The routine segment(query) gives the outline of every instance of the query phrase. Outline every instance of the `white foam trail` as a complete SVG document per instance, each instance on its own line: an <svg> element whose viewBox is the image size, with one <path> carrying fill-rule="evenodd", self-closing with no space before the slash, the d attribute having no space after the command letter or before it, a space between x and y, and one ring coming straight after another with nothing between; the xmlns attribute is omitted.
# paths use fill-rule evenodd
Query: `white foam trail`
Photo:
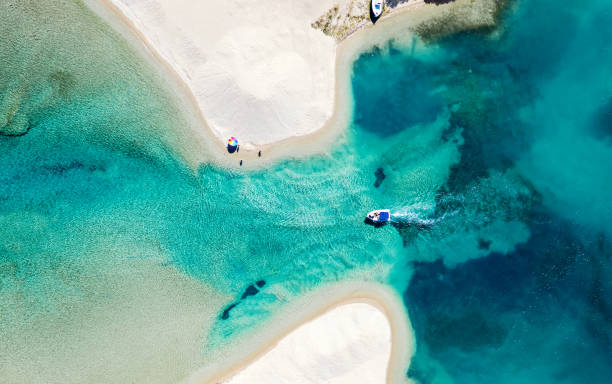
<svg viewBox="0 0 612 384"><path fill-rule="evenodd" d="M431 227L444 220L447 216L455 214L456 211L445 213L441 216L437 217L432 217L435 210L435 205L429 204L418 203L398 208L393 208L391 211L391 215L390 222L402 225L411 225L419 227Z"/></svg>

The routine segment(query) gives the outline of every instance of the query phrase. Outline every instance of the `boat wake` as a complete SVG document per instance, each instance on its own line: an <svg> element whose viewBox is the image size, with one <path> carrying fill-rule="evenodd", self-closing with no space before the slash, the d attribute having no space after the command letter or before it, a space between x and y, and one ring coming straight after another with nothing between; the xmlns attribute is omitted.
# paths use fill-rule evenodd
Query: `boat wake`
<svg viewBox="0 0 612 384"><path fill-rule="evenodd" d="M415 227L421 229L429 229L441 222L448 216L452 215L456 212L448 212L436 217L432 212L435 210L431 208L432 207L415 204L409 206L392 209L390 221L393 226L400 227Z"/></svg>

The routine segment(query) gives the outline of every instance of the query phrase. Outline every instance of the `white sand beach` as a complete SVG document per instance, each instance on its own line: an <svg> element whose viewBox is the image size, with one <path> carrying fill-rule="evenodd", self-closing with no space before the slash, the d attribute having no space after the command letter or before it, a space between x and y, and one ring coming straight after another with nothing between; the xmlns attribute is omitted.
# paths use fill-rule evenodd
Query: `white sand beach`
<svg viewBox="0 0 612 384"><path fill-rule="evenodd" d="M113 4L125 15L189 86L210 128L219 139L224 141L230 136L237 136L245 149L282 140L288 137L308 134L321 127L332 115L334 100L334 65L336 44L334 40L311 27L311 23L333 5L334 0L312 1L256 2L245 0L232 0L221 3L210 0L197 1L185 0L112 0Z"/></svg>
<svg viewBox="0 0 612 384"><path fill-rule="evenodd" d="M458 29L464 23L467 28L494 23L494 0L461 0L441 5L427 4L422 0L410 0L393 8L387 8L375 25L369 18L369 0L324 0L320 1L288 0L283 2L236 0L229 0L221 4L210 0L84 0L85 4L120 33L167 77L169 86L193 120L177 140L177 149L194 169L203 162L211 161L226 167L237 167L239 160L244 160L244 168L264 167L281 158L294 158L325 152L349 124L351 111L350 84L351 67L354 60L361 52L377 45L384 46L391 39L415 43L410 28L436 17ZM241 148L239 156L233 156L224 151L229 136L238 137ZM260 150L265 154L261 159L257 155Z"/></svg>
<svg viewBox="0 0 612 384"><path fill-rule="evenodd" d="M299 327L284 338L271 350L226 382L230 384L244 384L267 383L273 378L273 382L299 384L332 382L337 384L372 383L386 383L386 371L391 351L391 328L385 314L375 306L365 303L350 303L341 305Z"/></svg>
<svg viewBox="0 0 612 384"><path fill-rule="evenodd" d="M266 166L280 158L308 156L317 153L324 153L348 125L352 106L350 98L350 69L355 58L362 52L376 45L384 45L392 38L414 43L410 28L429 19L441 18L458 29L465 22L466 28L492 24L494 11L493 0L461 0L441 5L427 4L422 0L410 0L393 8L387 8L375 25L369 19L369 0L324 0L316 2L300 0L270 1L229 0L221 4L210 0L84 0L85 4L120 33L167 77L170 86L192 121L178 141L177 148L194 169L202 162L211 161L226 167L237 167L239 158L245 160L245 169ZM230 156L224 148L229 136L238 137L241 147L240 156ZM265 154L261 159L256 155L260 149ZM460 15L461 20L454 19L454 14Z"/></svg>
<svg viewBox="0 0 612 384"><path fill-rule="evenodd" d="M237 156L229 156L224 148L229 136L238 137L241 146L240 157L245 160L245 167L264 166L279 158L300 156L323 152L347 125L350 116L350 67L356 55L374 44L388 40L388 34L376 33L358 38L359 33L352 33L351 38L340 42L312 26L332 10L359 15L359 23L352 22L350 31L374 30L368 16L362 14L368 11L366 0L325 0L317 2L290 0L284 2L233 0L225 2L221 6L210 0L197 1L179 0L85 0L86 5L109 23L146 56L160 63L161 71L171 75L177 97L184 99L181 103L198 121L188 128L194 143L181 142L183 154L194 167L199 163L212 160L225 166L237 166ZM423 0L413 0L389 12L395 14L424 6ZM264 157L253 162L259 150L264 150ZM377 27L389 17L384 14Z"/></svg>

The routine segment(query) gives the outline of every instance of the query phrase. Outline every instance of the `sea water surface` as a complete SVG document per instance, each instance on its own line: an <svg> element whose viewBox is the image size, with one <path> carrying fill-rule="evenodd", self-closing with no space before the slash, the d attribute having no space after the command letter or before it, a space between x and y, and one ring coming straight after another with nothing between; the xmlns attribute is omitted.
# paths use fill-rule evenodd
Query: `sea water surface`
<svg viewBox="0 0 612 384"><path fill-rule="evenodd" d="M0 239L0 373L6 382L175 382L206 363L220 347L262 327L283 306L325 284L353 279L387 283L402 294L415 331L418 349L406 376L423 383L609 383L612 375L612 135L612 13L606 1L566 2L523 0L513 2L502 12L499 27L431 39L415 37L411 45L394 42L362 54L354 65L352 78L354 109L352 122L329 154L298 161L285 161L259 171L225 170L204 163L194 175L178 154L185 122L163 79L79 1L1 1L0 12ZM379 229L363 224L364 213L379 206L392 208L393 224Z"/></svg>

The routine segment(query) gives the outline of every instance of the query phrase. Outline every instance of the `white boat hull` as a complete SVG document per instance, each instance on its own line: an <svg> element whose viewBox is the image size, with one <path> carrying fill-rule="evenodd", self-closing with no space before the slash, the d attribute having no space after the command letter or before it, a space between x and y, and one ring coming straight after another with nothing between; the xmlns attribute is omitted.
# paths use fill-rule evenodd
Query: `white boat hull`
<svg viewBox="0 0 612 384"><path fill-rule="evenodd" d="M372 0L371 3L371 10L374 17L377 18L381 15L384 7L384 1L382 0Z"/></svg>
<svg viewBox="0 0 612 384"><path fill-rule="evenodd" d="M366 219L374 223L385 223L389 221L390 221L390 210L388 209L379 209L381 210L376 210L372 211L367 214Z"/></svg>

